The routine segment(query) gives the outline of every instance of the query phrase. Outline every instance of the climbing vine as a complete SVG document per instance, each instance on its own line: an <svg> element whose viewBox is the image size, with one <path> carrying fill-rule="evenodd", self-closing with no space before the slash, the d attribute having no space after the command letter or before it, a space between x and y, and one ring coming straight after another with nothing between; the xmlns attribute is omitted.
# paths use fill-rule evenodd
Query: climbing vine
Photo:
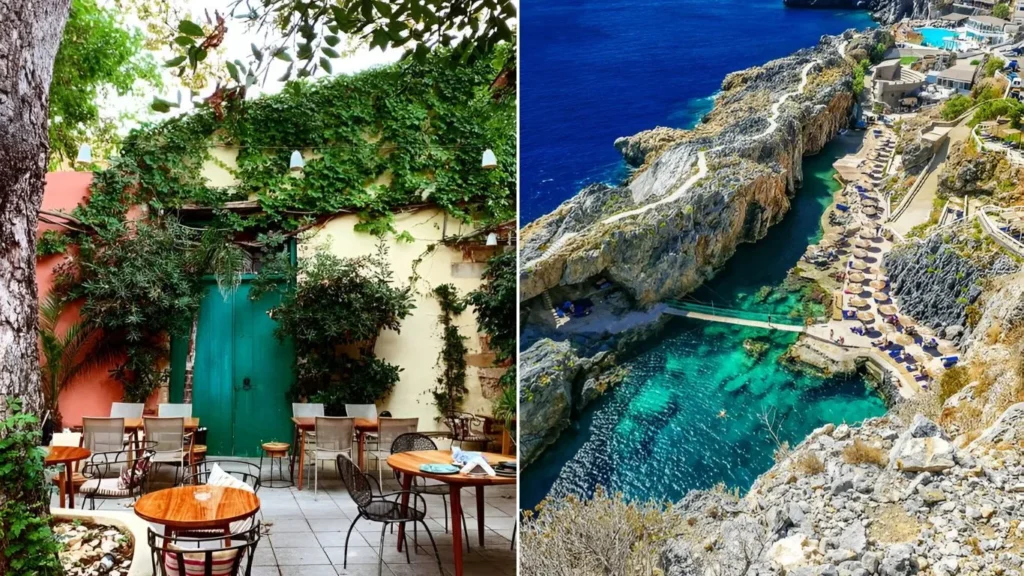
<svg viewBox="0 0 1024 576"><path fill-rule="evenodd" d="M467 363L465 357L468 351L465 343L466 337L462 336L454 320L466 309L467 303L459 294L453 284L442 284L433 289L433 293L441 308L439 318L442 334L442 347L438 357L438 366L440 370L432 394L439 413L445 415L460 408L468 391L465 383Z"/></svg>
<svg viewBox="0 0 1024 576"><path fill-rule="evenodd" d="M222 121L209 108L134 131L123 142L121 158L96 175L89 207L78 214L93 225L123 220L127 206L142 204L157 212L196 205L222 209L227 201L254 200L260 210L245 218L224 210L215 210L212 226L239 230L270 227L297 229L312 216L354 211L361 216L363 230L375 233L391 231L391 213L398 208L433 203L459 219L493 221L515 217L516 99L496 96L489 88L498 71L493 63L485 60L452 69L436 57L422 63L408 62L377 68L350 76L338 76L315 82L290 82L280 94L229 103ZM210 146L236 156L236 166L222 165L238 183L232 187L208 186L201 167L212 158ZM302 150L307 162L301 175L288 171L291 151ZM492 148L499 162L492 170L481 168L482 153ZM499 45L497 52L510 49Z"/></svg>

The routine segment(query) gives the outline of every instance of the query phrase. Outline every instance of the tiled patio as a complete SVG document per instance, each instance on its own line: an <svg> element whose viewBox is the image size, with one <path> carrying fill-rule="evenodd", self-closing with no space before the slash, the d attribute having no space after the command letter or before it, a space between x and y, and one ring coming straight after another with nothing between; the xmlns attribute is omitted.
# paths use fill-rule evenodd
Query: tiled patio
<svg viewBox="0 0 1024 576"><path fill-rule="evenodd" d="M265 527L264 536L258 546L253 565L252 576L376 575L381 524L360 520L350 539L347 570L343 565L345 535L358 511L334 470L321 470L318 494L315 498L311 485L298 492L295 488L261 488L258 494L261 502L261 519ZM485 488L485 548L480 548L477 528L475 491L464 489L462 498L469 530L471 550L463 555L464 575L469 576L513 575L516 571L516 556L510 545L514 527L516 503L514 486ZM397 527L395 533L385 533L383 576L428 575L440 574L427 536L420 530L420 547L410 550L411 563L406 562L405 552L397 552ZM443 504L440 496L426 495L429 527L437 544L446 575L453 574L453 542L451 533L445 533ZM97 509L131 509L128 500L96 500ZM385 469L385 492L399 490L397 484ZM58 506L56 494L51 504ZM411 532L407 540L412 543Z"/></svg>

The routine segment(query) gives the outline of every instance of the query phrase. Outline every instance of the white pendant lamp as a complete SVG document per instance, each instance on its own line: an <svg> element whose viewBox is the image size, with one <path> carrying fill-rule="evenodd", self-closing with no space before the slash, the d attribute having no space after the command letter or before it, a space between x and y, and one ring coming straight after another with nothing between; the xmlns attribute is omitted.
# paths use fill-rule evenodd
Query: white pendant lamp
<svg viewBox="0 0 1024 576"><path fill-rule="evenodd" d="M488 246L498 246L498 238L496 233L492 232L487 235L486 244Z"/></svg>
<svg viewBox="0 0 1024 576"><path fill-rule="evenodd" d="M297 150L294 150L291 155L290 161L290 165L289 169L294 172L298 172L303 170L305 163L301 153Z"/></svg>
<svg viewBox="0 0 1024 576"><path fill-rule="evenodd" d="M483 153L481 166L485 169L493 169L497 167L497 162L496 157L494 153L491 149L486 149Z"/></svg>
<svg viewBox="0 0 1024 576"><path fill-rule="evenodd" d="M92 153L91 146L87 144L82 144L79 149L75 162L84 164L92 162Z"/></svg>

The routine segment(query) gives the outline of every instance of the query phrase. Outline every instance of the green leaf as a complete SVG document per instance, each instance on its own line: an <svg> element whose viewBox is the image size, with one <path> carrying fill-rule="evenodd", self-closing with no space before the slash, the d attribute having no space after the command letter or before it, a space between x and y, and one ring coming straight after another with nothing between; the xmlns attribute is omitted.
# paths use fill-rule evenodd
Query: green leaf
<svg viewBox="0 0 1024 576"><path fill-rule="evenodd" d="M324 41L330 46L336 46L340 43L341 39L338 35L330 35L324 36Z"/></svg>
<svg viewBox="0 0 1024 576"><path fill-rule="evenodd" d="M182 35L174 38L174 43L180 46L187 47L194 45L194 40L188 36Z"/></svg>
<svg viewBox="0 0 1024 576"><path fill-rule="evenodd" d="M321 48L321 49L324 54L330 58L339 58L340 54L334 49L330 47L325 46Z"/></svg>
<svg viewBox="0 0 1024 576"><path fill-rule="evenodd" d="M320 66L330 75L333 71L331 63L329 59L325 57L321 57L319 60Z"/></svg>
<svg viewBox="0 0 1024 576"><path fill-rule="evenodd" d="M228 70L230 77L237 83L241 83L238 67L231 62L226 62L225 64Z"/></svg>
<svg viewBox="0 0 1024 576"><path fill-rule="evenodd" d="M185 55L181 55L164 62L165 67L175 67L179 66L184 63L187 58Z"/></svg>
<svg viewBox="0 0 1024 576"><path fill-rule="evenodd" d="M251 50L254 57L258 62L262 62L263 58L263 52L257 47L255 43L251 43Z"/></svg>
<svg viewBox="0 0 1024 576"><path fill-rule="evenodd" d="M279 82L286 82L290 79L293 67L293 64L289 64L289 65L285 73L280 77L278 79Z"/></svg>
<svg viewBox="0 0 1024 576"><path fill-rule="evenodd" d="M186 35L194 37L203 37L206 35L202 28L197 24L189 20L182 20L179 24L178 31Z"/></svg>
<svg viewBox="0 0 1024 576"><path fill-rule="evenodd" d="M275 53L275 58L282 60L286 62L293 62L293 59L286 49L280 47Z"/></svg>

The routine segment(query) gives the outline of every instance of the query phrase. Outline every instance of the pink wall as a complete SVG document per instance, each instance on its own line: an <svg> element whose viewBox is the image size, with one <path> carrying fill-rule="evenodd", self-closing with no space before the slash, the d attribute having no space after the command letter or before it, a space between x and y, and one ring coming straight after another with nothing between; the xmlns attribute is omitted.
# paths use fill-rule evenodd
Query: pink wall
<svg viewBox="0 0 1024 576"><path fill-rule="evenodd" d="M90 371L80 374L73 381L59 396L59 404L64 426L79 426L83 416L108 416L112 402L120 401L123 396L122 387L108 373L109 367L98 367ZM92 179L91 172L74 172L67 171L47 173L42 209L68 212L88 197L88 188ZM36 275L40 301L46 297L52 288L54 280L54 269L69 256L66 255L38 257ZM58 325L59 331L77 319L81 303L73 303L64 313ZM60 227L40 222L39 233ZM156 407L156 392L147 402L147 407Z"/></svg>

